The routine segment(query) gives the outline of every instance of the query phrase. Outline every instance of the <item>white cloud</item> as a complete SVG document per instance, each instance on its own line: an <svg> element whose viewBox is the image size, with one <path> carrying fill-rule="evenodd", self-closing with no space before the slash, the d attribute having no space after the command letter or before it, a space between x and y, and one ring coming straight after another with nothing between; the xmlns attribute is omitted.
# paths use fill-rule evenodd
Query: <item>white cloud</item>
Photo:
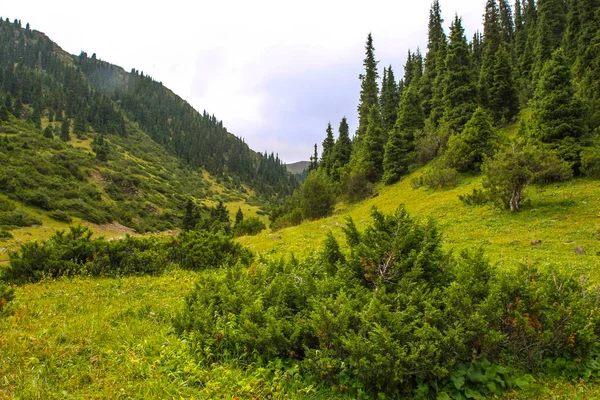
<svg viewBox="0 0 600 400"><path fill-rule="evenodd" d="M420 47L425 53L429 1L310 1L294 2L269 0L243 1L186 1L154 2L106 0L102 2L24 0L3 3L3 17L17 18L43 32L69 52L78 54L81 49L127 69L136 68L162 82L200 111L204 109L222 119L231 132L243 137L257 151L268 150L278 152L285 161L307 159L312 152L313 143L322 141L327 120L336 128L341 114L354 120L358 98L358 74L361 70L366 34L372 32L380 66L392 64L399 79L408 48ZM456 12L463 17L469 38L481 24L485 0L440 0L447 27ZM314 77L320 70L330 74L343 64L357 73L343 87L332 78L319 80ZM305 74L320 85L302 84ZM289 88L288 92L271 86L275 82ZM302 126L302 137L290 126ZM294 114L294 107L303 110L303 114ZM317 109L309 107L311 102L319 104ZM273 112L283 112L284 120ZM344 104L347 110L339 111L340 104ZM280 78L287 75L292 82ZM334 89L339 96L330 94Z"/></svg>

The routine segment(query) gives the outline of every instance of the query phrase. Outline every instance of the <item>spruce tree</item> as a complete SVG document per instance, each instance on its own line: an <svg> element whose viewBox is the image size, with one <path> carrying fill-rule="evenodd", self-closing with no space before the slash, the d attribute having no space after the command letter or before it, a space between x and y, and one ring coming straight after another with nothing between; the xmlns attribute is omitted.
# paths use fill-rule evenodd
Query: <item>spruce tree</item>
<svg viewBox="0 0 600 400"><path fill-rule="evenodd" d="M8 121L9 117L9 113L8 109L4 106L0 106L0 122L4 122Z"/></svg>
<svg viewBox="0 0 600 400"><path fill-rule="evenodd" d="M537 35L534 49L536 66L535 70L536 74L534 78L538 78L545 63L551 58L554 51L560 47L563 41L563 35L566 29L566 12L564 0L538 0L538 14Z"/></svg>
<svg viewBox="0 0 600 400"><path fill-rule="evenodd" d="M444 36L440 42L438 47L436 65L437 72L432 90L433 91L431 105L431 110L428 121L434 127L438 127L441 120L442 120L445 109L444 98L444 91L447 74L445 59L446 61L447 49L448 45Z"/></svg>
<svg viewBox="0 0 600 400"><path fill-rule="evenodd" d="M517 115L519 111L519 103L517 89L513 74L512 59L510 54L509 45L503 42L496 53L491 72L491 86L489 89L489 100L488 105L493 114L495 123L503 122L511 122Z"/></svg>
<svg viewBox="0 0 600 400"><path fill-rule="evenodd" d="M308 168L308 172L318 169L319 163L318 151L317 144L314 144L314 152L312 156L310 158L310 162Z"/></svg>
<svg viewBox="0 0 600 400"><path fill-rule="evenodd" d="M492 70L496 59L496 54L502 40L501 33L500 14L495 0L487 0L484 18L484 38L482 46L483 55L482 56L482 66L479 81L479 91L480 103L486 108L491 109L490 101L491 101L489 92L493 84L493 74Z"/></svg>
<svg viewBox="0 0 600 400"><path fill-rule="evenodd" d="M500 31L502 39L506 44L513 45L514 41L515 30L513 16L511 5L509 4L507 0L499 0L499 4L500 24L501 29Z"/></svg>
<svg viewBox="0 0 600 400"><path fill-rule="evenodd" d="M369 33L367 38L366 47L365 45L366 55L363 64L366 73L360 75L361 87L360 98L358 108L358 116L359 123L356 135L359 141L366 132L368 123L369 114L372 107L378 103L378 95L379 91L377 81L378 77L377 67L378 61L375 60L375 50L371 33Z"/></svg>
<svg viewBox="0 0 600 400"><path fill-rule="evenodd" d="M559 48L545 64L542 70L533 101L531 127L531 132L533 136L546 143L556 143L568 137L576 139L585 133L584 115L585 111L582 101L576 96L572 81L572 74L563 50Z"/></svg>
<svg viewBox="0 0 600 400"><path fill-rule="evenodd" d="M324 169L327 175L330 175L333 165L333 151L335 144L335 140L333 135L333 131L330 123L329 122L326 131L326 137L322 144L322 151L320 167Z"/></svg>
<svg viewBox="0 0 600 400"><path fill-rule="evenodd" d="M239 207L235 217L235 224L236 226L240 224L244 219L244 217L243 213L241 209L241 207Z"/></svg>
<svg viewBox="0 0 600 400"><path fill-rule="evenodd" d="M518 83L519 83L521 104L526 104L529 99L533 96L535 85L533 82L533 71L535 64L535 57L534 50L538 32L537 28L538 22L537 9L534 0L524 0L524 6L522 7L523 19L523 29L522 34L524 42L524 48L520 51L516 53L518 57L518 66L517 70L519 74Z"/></svg>
<svg viewBox="0 0 600 400"><path fill-rule="evenodd" d="M43 136L49 139L53 139L54 135L53 136L53 131L54 131L51 125L49 125L51 124L47 125L43 132Z"/></svg>
<svg viewBox="0 0 600 400"><path fill-rule="evenodd" d="M401 101L396 124L386 143L383 167L384 171L383 181L387 184L391 184L399 180L402 175L408 172L408 168L412 162L412 155L414 148L415 133L424 127L424 116L419 99L419 95L416 83L414 82L406 91Z"/></svg>
<svg viewBox="0 0 600 400"><path fill-rule="evenodd" d="M333 169L332 176L334 180L339 181L339 170L350 162L352 151L352 142L349 136L349 127L345 116L342 118L338 130L338 138L333 149Z"/></svg>
<svg viewBox="0 0 600 400"><path fill-rule="evenodd" d="M184 215L182 221L182 230L187 231L193 230L198 222L199 218L197 207L191 198L187 201Z"/></svg>
<svg viewBox="0 0 600 400"><path fill-rule="evenodd" d="M75 118L73 127L73 131L77 138L82 139L84 136L87 130L87 125L84 117L83 117L82 113L78 113Z"/></svg>
<svg viewBox="0 0 600 400"><path fill-rule="evenodd" d="M447 123L450 129L456 132L461 131L466 123L470 118L476 107L475 101L477 96L477 91L474 79L474 72L472 67L468 45L465 37L461 19L457 15L450 29L450 41L445 62L446 74L444 84L444 102L445 110L443 118L444 122Z"/></svg>
<svg viewBox="0 0 600 400"><path fill-rule="evenodd" d="M61 127L60 138L65 142L69 141L70 139L70 133L69 135L70 127L70 120L67 118L65 118L62 123Z"/></svg>
<svg viewBox="0 0 600 400"><path fill-rule="evenodd" d="M379 107L376 105L371 108L369 115L367 130L358 150L358 170L363 173L367 180L372 183L378 182L381 178L383 174L383 168L384 148L385 144L383 130L381 126L382 122Z"/></svg>
<svg viewBox="0 0 600 400"><path fill-rule="evenodd" d="M395 80L395 77L391 65L388 69L384 69L384 78L380 99L380 107L382 115L382 126L386 137L393 127L397 118L399 101L400 101L398 90L398 86Z"/></svg>
<svg viewBox="0 0 600 400"><path fill-rule="evenodd" d="M424 70L420 88L423 113L427 119L431 113L434 94L434 87L437 79L438 71L438 55L440 47L446 39L442 24L443 20L439 3L439 0L434 0L429 13L427 53L424 62Z"/></svg>

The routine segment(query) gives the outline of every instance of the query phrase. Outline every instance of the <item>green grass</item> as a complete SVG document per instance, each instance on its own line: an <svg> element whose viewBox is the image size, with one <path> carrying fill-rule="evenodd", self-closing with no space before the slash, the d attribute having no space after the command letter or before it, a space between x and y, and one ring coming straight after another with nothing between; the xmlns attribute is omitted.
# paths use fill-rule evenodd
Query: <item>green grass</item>
<svg viewBox="0 0 600 400"><path fill-rule="evenodd" d="M591 273L600 282L600 181L581 178L567 182L543 187L534 186L527 188L525 193L530 202L521 212L513 213L489 205L472 207L464 205L457 195L468 193L481 185L481 177L463 177L457 188L435 191L411 188L411 179L423 171L418 171L393 186L379 188L378 196L353 205L338 205L334 216L274 232L265 231L257 236L241 238L243 244L263 254L285 255L292 251L297 256L305 255L318 247L329 230L344 244L343 228L347 216L351 216L359 228L368 223L370 210L374 206L387 213L391 213L401 204L405 205L409 213L420 218L433 217L438 223L444 236L444 245L446 249L460 250L483 246L491 259L501 265L513 265L517 263L555 263L578 271ZM588 255L578 257L573 249L581 245ZM543 243L537 247L530 244L540 239Z"/></svg>

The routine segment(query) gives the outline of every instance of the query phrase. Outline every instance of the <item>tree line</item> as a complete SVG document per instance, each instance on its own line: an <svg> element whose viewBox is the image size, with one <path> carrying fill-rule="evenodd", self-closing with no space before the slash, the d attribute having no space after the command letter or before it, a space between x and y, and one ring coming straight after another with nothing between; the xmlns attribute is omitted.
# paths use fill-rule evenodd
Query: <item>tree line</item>
<svg viewBox="0 0 600 400"><path fill-rule="evenodd" d="M372 34L367 36L358 110L358 128L350 140L346 118L340 122L337 140L329 123L319 156L316 143L307 184L331 189L351 202L368 197L377 183L393 184L417 168L432 162L430 171L414 184L434 187L444 186L455 181L459 173L485 173L487 192L494 200L516 211L524 189L529 183L568 179L574 175L599 176L600 154L597 148L600 119L600 2L596 0L517 0L512 7L507 0L487 0L484 14L483 33L478 32L468 41L460 16L454 16L448 33L444 30L440 1L434 0L429 13L427 52L409 51L402 78L397 82L392 66L384 67L381 79ZM498 134L498 130L519 120L521 124L516 137L509 139ZM330 205L320 217L334 210ZM494 180L493 176L499 174L504 178ZM518 160L518 168L509 167ZM292 203L287 209L297 209Z"/></svg>

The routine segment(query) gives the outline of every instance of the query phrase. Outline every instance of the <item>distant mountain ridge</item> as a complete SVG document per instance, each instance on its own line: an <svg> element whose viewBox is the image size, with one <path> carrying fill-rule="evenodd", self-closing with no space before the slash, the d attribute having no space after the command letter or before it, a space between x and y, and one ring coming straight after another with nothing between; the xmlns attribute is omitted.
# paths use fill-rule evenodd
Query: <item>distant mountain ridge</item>
<svg viewBox="0 0 600 400"><path fill-rule="evenodd" d="M298 174L302 173L305 169L307 169L310 163L309 161L299 161L294 163L286 164L286 167L289 172L293 174Z"/></svg>

